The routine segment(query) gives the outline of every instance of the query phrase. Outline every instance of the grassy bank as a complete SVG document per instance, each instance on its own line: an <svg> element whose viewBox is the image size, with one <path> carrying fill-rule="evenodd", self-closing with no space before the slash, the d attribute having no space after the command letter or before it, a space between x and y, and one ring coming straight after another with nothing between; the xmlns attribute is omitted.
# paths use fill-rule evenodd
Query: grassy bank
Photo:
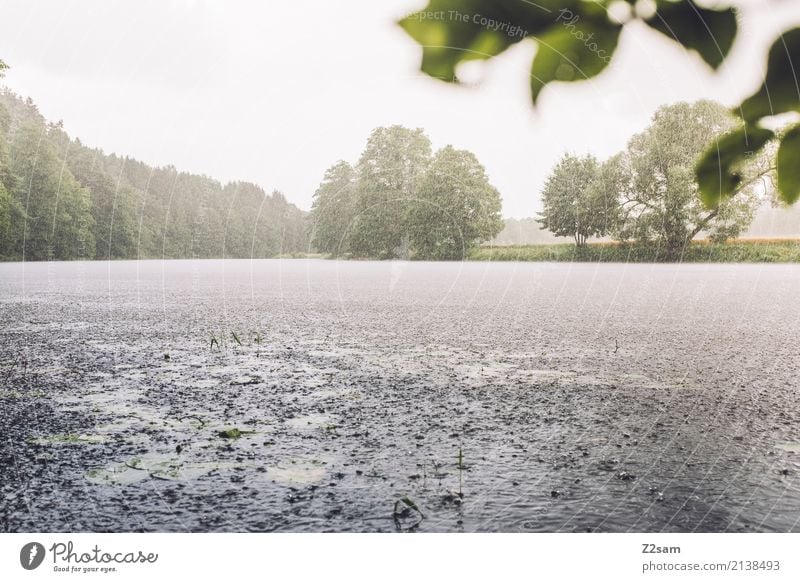
<svg viewBox="0 0 800 582"><path fill-rule="evenodd" d="M469 260L484 261L539 261L614 262L666 262L663 250L656 247L615 243L594 243L580 249L570 244L516 246L486 246L473 249L469 256ZM695 241L685 251L680 262L737 262L800 263L800 239L755 239L753 240L737 240L722 244L714 244L703 241Z"/></svg>

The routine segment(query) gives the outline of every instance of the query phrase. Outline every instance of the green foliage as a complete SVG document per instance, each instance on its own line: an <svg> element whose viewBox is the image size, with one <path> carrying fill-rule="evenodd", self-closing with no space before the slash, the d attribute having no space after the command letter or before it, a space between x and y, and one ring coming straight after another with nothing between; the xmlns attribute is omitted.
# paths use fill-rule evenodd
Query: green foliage
<svg viewBox="0 0 800 582"><path fill-rule="evenodd" d="M538 221L557 236L572 236L580 248L589 237L612 233L621 241L634 241L644 248L649 246L669 260L680 259L691 240L704 231L712 241L721 242L739 235L752 221L759 202L756 183L772 173L771 157L766 153L723 164L727 173L720 175L718 157L705 162L706 168L698 173L703 187L713 180L737 195L723 199L709 211L697 197L698 187L694 170L694 161L710 140L737 126L737 122L723 106L709 101L701 101L693 104L681 103L662 107L657 111L649 128L631 139L626 150L601 165L592 157L565 156L554 169L542 193L544 208ZM762 129L751 130L748 134L741 125L738 130L717 140L720 152L729 152L731 140L742 150L769 140L773 133Z"/></svg>
<svg viewBox="0 0 800 582"><path fill-rule="evenodd" d="M621 162L627 177L621 193L622 220L614 236L622 240L631 240L660 247L673 260L678 259L690 240L705 230L711 238L721 241L738 235L752 221L758 202L753 184L755 177L764 172L756 167L764 161L755 157L736 169L741 173L736 179L737 196L723 201L711 210L705 208L697 196L698 190L693 162L707 146L709 140L737 126L735 120L721 105L706 100L692 104L682 103L662 107L656 113L650 127L630 140ZM713 167L702 174L702 179L707 181L715 178Z"/></svg>
<svg viewBox="0 0 800 582"><path fill-rule="evenodd" d="M349 244L349 232L353 227L356 216L357 193L356 186L356 172L349 163L341 161L327 170L323 182L315 193L311 211L312 243L319 251L336 256L346 254L350 251Z"/></svg>
<svg viewBox="0 0 800 582"><path fill-rule="evenodd" d="M484 169L472 153L447 146L432 156L430 142L421 129L412 130L399 126L374 129L355 169L341 161L329 169L315 195L311 215L313 241L318 250L334 256L346 255L384 259L397 257L442 260L463 259L470 248L497 235L502 228L500 194L489 183Z"/></svg>
<svg viewBox="0 0 800 582"><path fill-rule="evenodd" d="M539 44L533 61L531 73L531 92L534 103L547 84L553 81L569 81L592 78L604 70L616 48L622 27L608 20L604 7L588 4L582 8L582 14L575 14L569 9L562 8L556 20L558 24L547 29L537 39Z"/></svg>
<svg viewBox="0 0 800 582"><path fill-rule="evenodd" d="M208 177L179 172L173 167L154 168L136 160L92 149L69 137L59 124L48 124L30 100L24 101L7 90L0 93L0 183L6 192L0 191L0 258L17 260L23 257L27 260L61 259L210 258L264 258L304 252L309 248L306 215L277 191L268 196L258 185L240 182L223 185Z"/></svg>
<svg viewBox="0 0 800 582"><path fill-rule="evenodd" d="M493 26L487 26L473 20L476 16L485 18L494 22L504 23L502 12L514 8L519 2L502 1L493 3L479 0L431 0L426 8L403 19L399 24L424 48L421 67L424 72L434 77L447 81L457 81L455 70L459 62L477 59L487 59L499 54L522 38L516 29L509 31L493 30ZM530 20L527 28L536 28L536 20ZM520 10L519 17L525 16L526 10ZM544 0L543 4L556 4L549 0ZM525 32L520 25L519 32Z"/></svg>
<svg viewBox="0 0 800 582"><path fill-rule="evenodd" d="M89 259L94 258L95 244L92 232L93 221L89 191L81 186L59 159L54 146L47 138L47 129L31 122L25 122L14 131L10 147L10 167L15 186L12 193L23 210L22 220L13 220L14 232L10 235L12 248L4 250L3 255L19 255L26 260L38 260L80 258Z"/></svg>
<svg viewBox="0 0 800 582"><path fill-rule="evenodd" d="M781 35L770 48L767 59L767 69L764 81L760 88L752 95L743 101L738 109L738 113L745 122L754 124L763 118L792 111L800 113L800 92L798 92L798 72L797 67L800 62L800 28L795 28Z"/></svg>
<svg viewBox="0 0 800 582"><path fill-rule="evenodd" d="M712 68L717 68L728 54L737 32L736 14L732 8L713 9L701 7L691 0L655 0L656 13L638 16L632 5L629 16L619 23L608 15L607 9L613 0L591 2L580 0L539 0L535 2L521 2L517 0L430 0L427 7L401 20L399 25L423 47L422 71L434 77L450 82L458 82L456 71L459 64L471 60L492 58L514 44L529 38L538 42L537 53L533 61L531 80L532 97L535 103L543 87L554 81L570 81L590 78L601 72L607 65L616 49L621 29L630 22L638 19L690 50L695 50Z"/></svg>
<svg viewBox="0 0 800 582"><path fill-rule="evenodd" d="M484 261L529 261L552 262L620 262L624 263L639 262L645 263L674 261L664 249L653 245L592 243L582 247L567 244L518 246L486 246L473 249L469 256L469 260ZM680 260L685 263L800 263L800 240L784 240L756 241L738 240L724 243L715 243L700 241L694 241L685 248Z"/></svg>
<svg viewBox="0 0 800 582"><path fill-rule="evenodd" d="M743 177L739 168L753 152L759 149L775 136L771 130L754 127L742 126L732 132L724 135L713 141L712 145L705 150L697 164L695 172L702 199L707 207L716 207L732 196L742 185Z"/></svg>
<svg viewBox="0 0 800 582"><path fill-rule="evenodd" d="M354 255L364 257L390 258L404 255L408 246L407 213L413 202L421 179L431 162L431 143L422 129L409 129L396 125L389 127L376 128L372 133L357 165L356 217L349 233L350 249Z"/></svg>
<svg viewBox="0 0 800 582"><path fill-rule="evenodd" d="M767 60L767 72L762 86L734 110L746 125L721 138L710 146L698 162L696 171L702 197L706 205L712 208L735 195L737 186L742 179L737 167L747 163L749 158L765 150L775 136L772 132L759 126L768 117L789 112L800 112L800 92L798 92L796 63L800 62L800 27L783 33L770 49ZM779 140L777 165L769 170L775 172L779 199L791 205L800 197L800 173L797 169L797 160L800 153L799 126L793 126Z"/></svg>
<svg viewBox="0 0 800 582"><path fill-rule="evenodd" d="M581 158L567 153L558 163L546 181L542 194L543 210L539 215L538 222L558 237L573 237L577 246L584 246L588 238L607 234L615 222L618 211L616 197L618 189L610 182L615 176L611 167L604 170L592 155Z"/></svg>
<svg viewBox="0 0 800 582"><path fill-rule="evenodd" d="M700 56L710 67L717 69L729 54L738 30L735 10L730 7L704 7L691 0L655 0L655 11L651 15L639 9L641 3L629 1L626 14L617 20L607 14L613 0L540 0L534 3L515 0L430 0L427 7L401 20L399 25L423 47L421 71L445 81L458 83L457 68L461 63L476 59L489 60L517 42L532 38L538 45L531 71L531 94L535 104L543 88L553 81L573 81L592 78L604 70L616 49L621 30L632 21L640 21ZM797 65L800 61L800 27L785 32L774 42L767 55L767 72L762 86L735 110L746 126L712 144L696 164L696 178L705 205L712 210L737 193L740 180L737 167L747 162L747 158L763 149L773 136L760 127L765 118L788 112L800 112ZM790 131L781 140L787 144L780 148L782 162L776 172L779 197L786 203L794 203L800 196L800 178L795 164L787 162L798 153L797 133Z"/></svg>
<svg viewBox="0 0 800 582"><path fill-rule="evenodd" d="M735 168L747 162L748 158L767 148L774 135L760 126L768 117L789 112L800 112L800 93L797 85L798 71L796 67L800 60L800 28L795 28L781 35L770 48L767 59L767 70L763 84L755 93L746 99L734 110L746 124L746 141L744 130L739 129L710 146L697 164L697 173L703 199L710 208L735 194L733 187L741 179ZM797 168L797 162L800 151L798 136L799 126L793 126L779 140L777 166L773 169L776 176L778 195L783 202L791 204L797 201L800 196L800 173Z"/></svg>
<svg viewBox="0 0 800 582"><path fill-rule="evenodd" d="M707 9L698 5L692 0L658 0L657 5L657 13L647 21L648 25L688 49L697 51L706 63L715 69L721 65L731 48L737 33L737 19L733 8L715 9Z"/></svg>
<svg viewBox="0 0 800 582"><path fill-rule="evenodd" d="M0 249L6 249L11 245L12 227L12 204L14 200L3 184L0 182ZM3 254L0 254L1 259Z"/></svg>
<svg viewBox="0 0 800 582"><path fill-rule="evenodd" d="M6 70L9 68L7 64L1 59L0 60L0 78L3 78Z"/></svg>
<svg viewBox="0 0 800 582"><path fill-rule="evenodd" d="M104 171L102 161L97 152L82 148L72 152L70 166L76 179L91 192L92 212L94 220L95 257L104 259L121 258L129 259L135 258L137 232L136 209L137 200L135 191L129 187L114 181L110 175Z"/></svg>
<svg viewBox="0 0 800 582"><path fill-rule="evenodd" d="M777 153L777 177L778 189L782 194L782 198L787 204L792 204L800 198L800 125L797 125L787 131L784 135Z"/></svg>
<svg viewBox="0 0 800 582"><path fill-rule="evenodd" d="M408 219L408 230L415 257L430 260L460 260L465 258L467 252L478 243L492 239L501 231L503 224L501 217L501 198L499 193L489 182L483 167L473 153L448 146L439 151L422 179Z"/></svg>

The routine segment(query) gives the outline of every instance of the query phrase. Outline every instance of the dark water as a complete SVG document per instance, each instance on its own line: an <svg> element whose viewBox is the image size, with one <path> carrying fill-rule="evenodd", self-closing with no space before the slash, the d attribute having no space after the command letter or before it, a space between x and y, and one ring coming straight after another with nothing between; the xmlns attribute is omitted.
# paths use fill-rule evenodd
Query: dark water
<svg viewBox="0 0 800 582"><path fill-rule="evenodd" d="M793 266L347 262L278 260L3 264L0 273L0 531L394 531L398 528L434 531L800 531L800 268ZM424 518L400 501L405 496L419 508ZM240 438L225 438L219 433L238 428Z"/></svg>

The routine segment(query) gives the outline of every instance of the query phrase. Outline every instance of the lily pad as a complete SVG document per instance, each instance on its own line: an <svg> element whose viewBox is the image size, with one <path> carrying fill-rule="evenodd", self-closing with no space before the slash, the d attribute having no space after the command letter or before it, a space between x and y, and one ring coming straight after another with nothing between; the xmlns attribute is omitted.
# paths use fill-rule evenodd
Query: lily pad
<svg viewBox="0 0 800 582"><path fill-rule="evenodd" d="M108 485L126 485L139 482L148 479L156 479L174 481L189 481L209 474L217 470L230 469L241 465L241 463L226 463L213 461L185 462L176 457L156 454L149 454L141 457L137 457L121 463L114 464L106 468L89 470L86 474L86 479L93 483Z"/></svg>
<svg viewBox="0 0 800 582"><path fill-rule="evenodd" d="M95 444L104 442L108 439L101 435L89 435L67 434L57 434L37 438L32 441L36 444L42 445L55 444L78 445L79 444Z"/></svg>
<svg viewBox="0 0 800 582"><path fill-rule="evenodd" d="M150 476L148 472L134 469L122 463L105 468L89 470L85 476L89 482L100 485L127 485L139 482L149 478Z"/></svg>
<svg viewBox="0 0 800 582"><path fill-rule="evenodd" d="M293 429L302 431L322 428L323 429L333 424L332 420L329 416L321 414L312 414L310 415L292 418L286 421L287 426Z"/></svg>
<svg viewBox="0 0 800 582"><path fill-rule="evenodd" d="M318 482L326 476L325 462L317 459L292 459L280 463L276 466L267 468L267 476L272 480L283 483L295 483L306 484Z"/></svg>

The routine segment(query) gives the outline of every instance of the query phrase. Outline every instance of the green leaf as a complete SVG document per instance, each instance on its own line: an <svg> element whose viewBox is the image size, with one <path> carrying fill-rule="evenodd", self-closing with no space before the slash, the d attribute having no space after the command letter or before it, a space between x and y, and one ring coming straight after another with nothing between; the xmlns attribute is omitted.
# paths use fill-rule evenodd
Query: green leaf
<svg viewBox="0 0 800 582"><path fill-rule="evenodd" d="M400 499L406 506L416 511L421 515L423 515L421 511L414 501L409 498L410 497L405 496Z"/></svg>
<svg viewBox="0 0 800 582"><path fill-rule="evenodd" d="M449 82L457 82L455 71L458 64L465 60L487 59L499 54L514 42L512 38L482 26L473 22L470 14L461 3L451 0L432 0L426 8L408 16L399 22L400 26L423 47L423 55L421 67L422 71L431 76ZM465 19L461 17L462 12L467 15Z"/></svg>
<svg viewBox="0 0 800 582"><path fill-rule="evenodd" d="M649 26L676 41L688 49L697 51L706 63L715 69L721 65L730 50L737 32L737 21L735 11L731 8L716 10L699 7L693 0L683 0L679 2L664 0L658 0L656 13L646 21Z"/></svg>
<svg viewBox="0 0 800 582"><path fill-rule="evenodd" d="M781 141L777 155L777 181L780 198L788 204L794 204L800 197L800 125L797 125L788 130Z"/></svg>
<svg viewBox="0 0 800 582"><path fill-rule="evenodd" d="M616 48L621 30L621 26L611 23L603 13L602 18L593 19L576 17L562 21L559 26L553 28L537 39L538 45L531 72L531 87L532 99L535 104L542 89L551 81L571 81L591 78L603 71L608 64Z"/></svg>
<svg viewBox="0 0 800 582"><path fill-rule="evenodd" d="M715 140L702 156L697 164L695 172L702 200L709 207L716 207L725 199L732 196L741 183L742 177L736 170L738 165L755 152L761 149L775 135L771 130L749 126L744 126Z"/></svg>
<svg viewBox="0 0 800 582"><path fill-rule="evenodd" d="M400 20L399 25L423 47L421 70L429 75L449 82L458 82L455 71L460 63L471 60L484 60L496 56L515 43L555 25L560 10L570 12L568 7L576 7L583 4L577 0L538 0L534 2L522 2L518 0L431 0L425 8Z"/></svg>
<svg viewBox="0 0 800 582"><path fill-rule="evenodd" d="M795 28L781 35L770 49L768 57L767 70L764 82L758 91L744 101L740 106L739 115L747 122L754 122L763 117L793 111L800 111L800 28Z"/></svg>

